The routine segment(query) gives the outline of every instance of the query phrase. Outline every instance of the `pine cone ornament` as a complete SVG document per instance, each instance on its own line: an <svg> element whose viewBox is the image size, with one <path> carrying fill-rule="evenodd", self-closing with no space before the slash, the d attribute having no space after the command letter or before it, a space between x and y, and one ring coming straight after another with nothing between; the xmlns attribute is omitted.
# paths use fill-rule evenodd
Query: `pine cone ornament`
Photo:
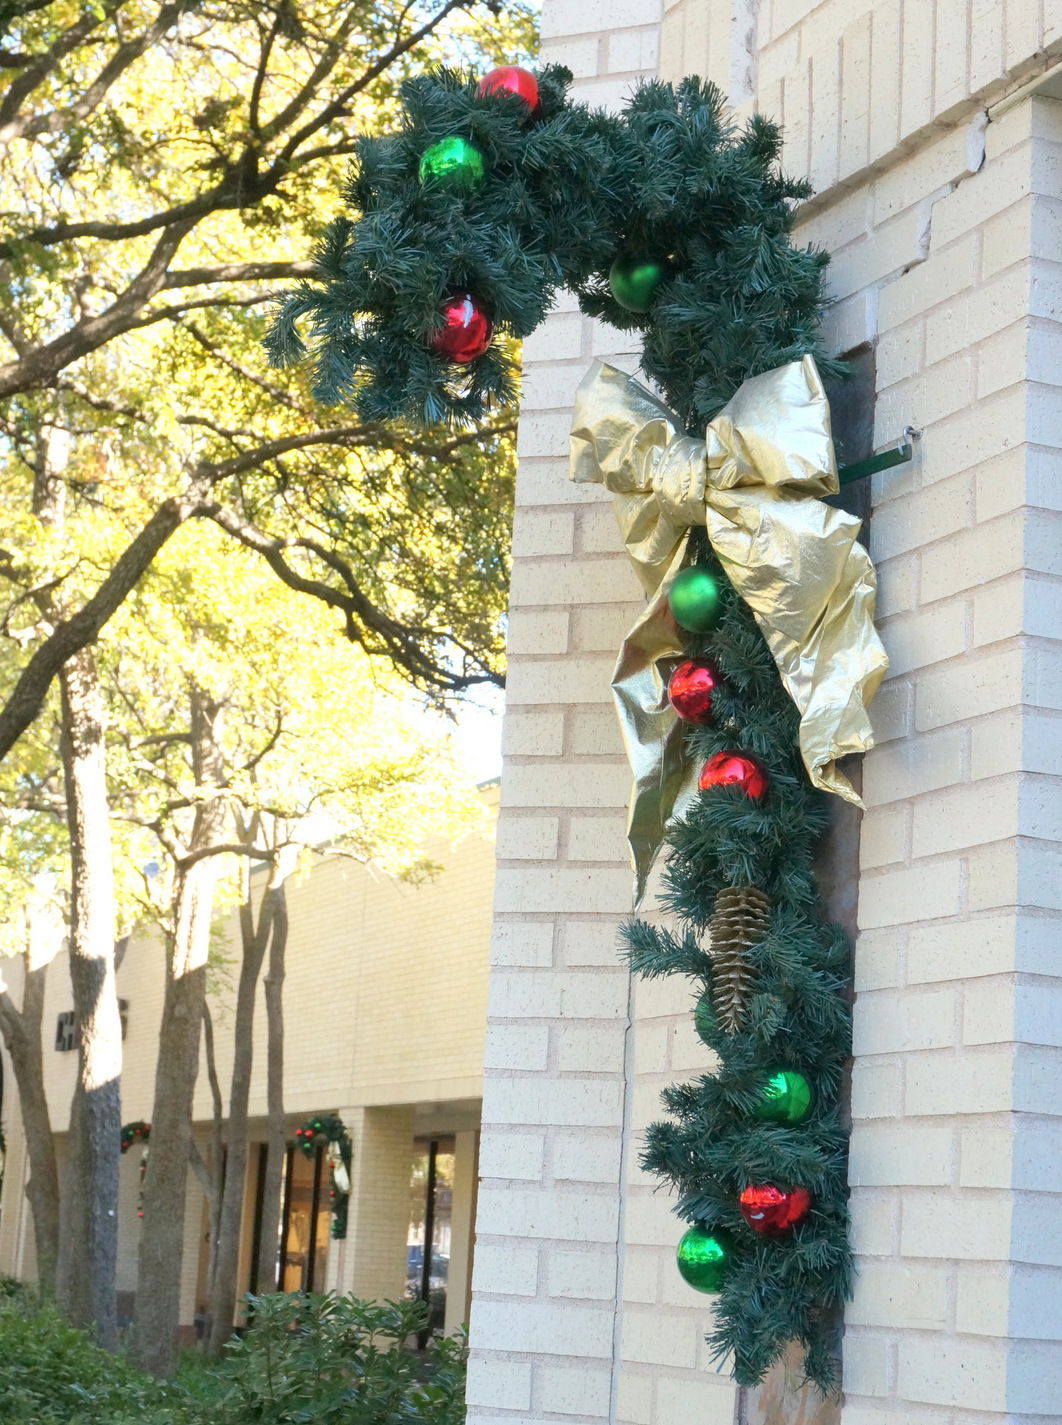
<svg viewBox="0 0 1062 1425"><path fill-rule="evenodd" d="M709 926L713 968L714 1002L719 1026L727 1033L736 1033L742 1026L756 977L747 957L748 950L763 940L768 930L770 901L762 891L754 887L731 887L719 891Z"/></svg>

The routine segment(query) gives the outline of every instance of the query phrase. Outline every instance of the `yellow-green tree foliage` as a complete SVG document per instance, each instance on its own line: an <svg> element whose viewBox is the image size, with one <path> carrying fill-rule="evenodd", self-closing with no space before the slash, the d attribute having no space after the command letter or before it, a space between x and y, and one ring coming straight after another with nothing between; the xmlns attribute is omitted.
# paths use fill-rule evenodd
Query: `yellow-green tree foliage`
<svg viewBox="0 0 1062 1425"><path fill-rule="evenodd" d="M383 129L394 119L397 83L414 68L455 59L477 68L524 55L534 36L526 0L444 0L412 8L395 0L149 3L138 0L57 0L37 7L8 3L0 55L0 400L0 474L5 528L0 544L0 617L19 638L5 671L6 705L0 712L0 756L35 716L58 666L96 633L172 533L189 517L211 520L269 562L276 576L333 606L350 640L391 657L418 685L441 694L500 679L513 451L511 419L499 418L477 433L418 432L373 427L314 403L301 375L269 372L261 348L274 290L311 266L304 259L333 215L356 133ZM34 510L45 482L57 475L66 490L66 520L44 548ZM45 587L53 600L48 617L39 617Z"/></svg>

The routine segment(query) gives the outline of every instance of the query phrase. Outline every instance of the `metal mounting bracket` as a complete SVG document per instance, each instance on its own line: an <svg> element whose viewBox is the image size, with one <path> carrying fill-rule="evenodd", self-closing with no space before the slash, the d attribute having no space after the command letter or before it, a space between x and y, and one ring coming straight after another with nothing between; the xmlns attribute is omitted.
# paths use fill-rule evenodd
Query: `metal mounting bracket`
<svg viewBox="0 0 1062 1425"><path fill-rule="evenodd" d="M914 452L914 442L922 438L922 430L906 425L902 437L894 448L882 452L859 462L841 467L838 472L839 483L842 487L855 481L878 472L912 460Z"/></svg>

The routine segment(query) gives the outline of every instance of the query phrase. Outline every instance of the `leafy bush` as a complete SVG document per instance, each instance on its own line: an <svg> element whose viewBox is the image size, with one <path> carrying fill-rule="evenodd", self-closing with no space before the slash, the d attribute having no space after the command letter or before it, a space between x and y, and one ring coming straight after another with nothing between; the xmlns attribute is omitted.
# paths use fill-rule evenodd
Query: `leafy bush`
<svg viewBox="0 0 1062 1425"><path fill-rule="evenodd" d="M453 1338L437 1343L425 1359L403 1345L427 1325L427 1309L421 1302L365 1302L351 1297L296 1294L248 1297L253 1324L242 1340L234 1341L215 1378L220 1392L211 1412L211 1421L234 1425L341 1425L460 1425L464 1418L464 1342Z"/></svg>
<svg viewBox="0 0 1062 1425"><path fill-rule="evenodd" d="M0 1292L0 1420L6 1425L112 1425L137 1417L164 1420L171 1388L139 1373L122 1359L99 1348L84 1333L70 1326L55 1309L38 1303L30 1292L5 1289Z"/></svg>
<svg viewBox="0 0 1062 1425"><path fill-rule="evenodd" d="M280 1294L247 1298L253 1324L241 1339L234 1340L221 1364L208 1365L196 1356L175 1382L159 1382L95 1345L84 1333L68 1325L55 1308L40 1304L32 1293L0 1281L0 1421L5 1425L125 1425L135 1419L139 1425L462 1425L464 1417L464 1341L456 1337L436 1343L425 1357L405 1346L428 1324L424 1303L375 1303L331 1295Z"/></svg>

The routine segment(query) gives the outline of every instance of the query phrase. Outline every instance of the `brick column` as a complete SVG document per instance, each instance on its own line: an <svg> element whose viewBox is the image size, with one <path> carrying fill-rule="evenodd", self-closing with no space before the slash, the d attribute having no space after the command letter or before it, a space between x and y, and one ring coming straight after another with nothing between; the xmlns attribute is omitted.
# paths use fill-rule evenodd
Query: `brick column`
<svg viewBox="0 0 1062 1425"><path fill-rule="evenodd" d="M893 665L873 712L879 746L865 759L856 984L851 1183L858 1284L846 1316L844 1425L973 1425L985 1421L1062 1419L1057 1210L1059 1143L1055 1092L1062 1009L1051 951L1061 899L1053 887L1062 823L1057 743L1059 498L1054 489L1062 425L1056 371L1060 105L1022 89L1058 52L1062 6L1030 0L1001 5L779 0L759 6L755 104L785 124L787 165L816 186L795 237L831 248L830 349L876 348L876 449L896 439L908 422L926 429L915 463L875 476L872 549L880 574L879 622ZM720 65L710 41L670 43L668 11L662 48L676 73Z"/></svg>
<svg viewBox="0 0 1062 1425"><path fill-rule="evenodd" d="M347 1238L331 1247L327 1271L327 1289L369 1300L402 1299L406 1285L406 1247L410 1216L410 1192L413 1154L414 1108L406 1105L394 1107L350 1108L339 1111L352 1139L353 1147Z"/></svg>
<svg viewBox="0 0 1062 1425"><path fill-rule="evenodd" d="M615 951L618 922L629 911L631 879L623 837L629 780L608 686L620 638L641 605L640 590L620 547L608 496L567 480L568 439L574 390L595 355L633 371L637 355L617 348L621 335L585 320L568 298L524 346L506 720L481 1158L468 1397L471 1418L615 1420L619 1387L616 1351L623 1229L620 1183L630 1112L627 1078L630 983ZM616 105L639 75L656 68L657 5L640 0L545 0L541 60L564 62L576 75L576 97Z"/></svg>
<svg viewBox="0 0 1062 1425"><path fill-rule="evenodd" d="M787 168L809 176L817 192L798 216L797 238L834 252L826 339L836 353L872 348L877 362L876 449L897 439L908 422L926 430L916 461L875 478L872 542L881 577L880 623L894 666L873 710L879 747L865 759L853 1079L852 1198L859 1285L846 1317L844 1425L976 1425L1062 1420L1059 1078L1062 1010L1055 946L1062 858L1062 642L1062 421L1058 377L1062 209L1062 105L1027 88L1062 54L1062 0L673 0L662 17L660 75L704 74L720 82L742 116L756 107L785 123ZM682 1286L670 1262L678 1224L636 1166L638 1136L668 1079L704 1068L684 986L630 986L615 957L615 930L629 904L622 826L628 783L606 690L617 640L640 598L620 552L606 499L564 482L571 395L588 361L609 339L563 307L527 345L512 601L512 673L506 734L469 1401L472 1417L562 1418L650 1425L731 1425L735 1392L709 1368L701 1341L711 1307ZM573 65L583 93L617 93L608 56L649 43L655 31L634 8L610 9L611 35L585 32L603 21L594 3L546 2L543 52ZM759 1394L737 1404L742 1424L789 1425L786 1404Z"/></svg>
<svg viewBox="0 0 1062 1425"><path fill-rule="evenodd" d="M451 1236L444 1328L446 1335L468 1324L473 1252L473 1240L478 1178L478 1130L462 1130L455 1134L454 1175L452 1203Z"/></svg>
<svg viewBox="0 0 1062 1425"><path fill-rule="evenodd" d="M1058 899L1052 885L1062 827L1058 754L1060 525L1052 479L1062 427L1054 364L1057 267L1047 229L1059 211L1062 104L1028 99L988 126L985 166L934 201L926 260L882 287L879 298L879 430L891 433L907 412L927 428L919 464L878 482L872 544L883 577L882 629L894 663L877 718L881 745L867 760L857 977L852 1184L860 1278L845 1344L848 1422L947 1422L1062 1415L1059 1295L1058 1200L1062 1139L1050 1081L1061 1068L1062 1007L1054 953ZM875 189L885 228L903 218L886 216L896 185Z"/></svg>

